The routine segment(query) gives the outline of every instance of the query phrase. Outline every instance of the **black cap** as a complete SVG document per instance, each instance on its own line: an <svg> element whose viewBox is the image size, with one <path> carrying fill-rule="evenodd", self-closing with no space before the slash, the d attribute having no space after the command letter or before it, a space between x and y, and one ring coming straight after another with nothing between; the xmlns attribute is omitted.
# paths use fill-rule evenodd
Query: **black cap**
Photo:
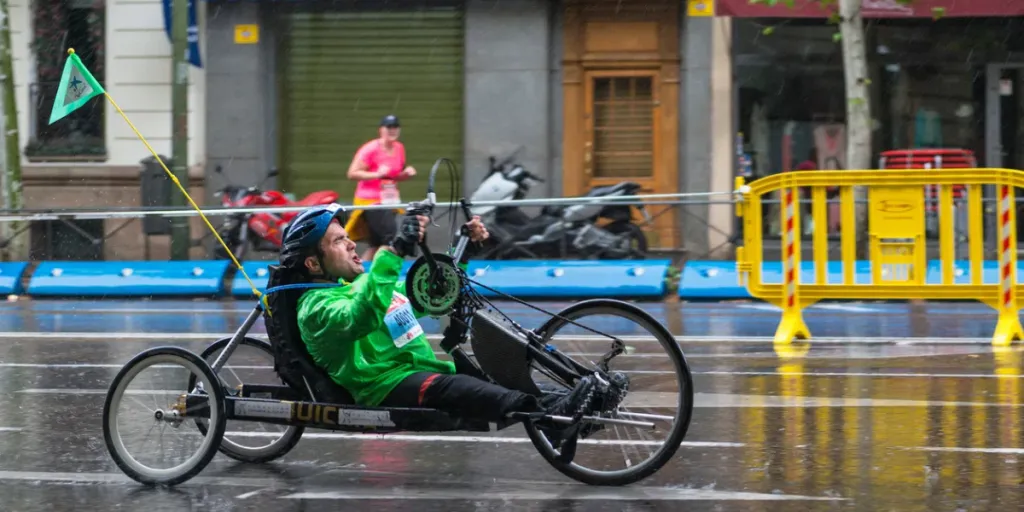
<svg viewBox="0 0 1024 512"><path fill-rule="evenodd" d="M400 123L398 118L394 115L386 115L381 121L380 126L387 127L400 127Z"/></svg>

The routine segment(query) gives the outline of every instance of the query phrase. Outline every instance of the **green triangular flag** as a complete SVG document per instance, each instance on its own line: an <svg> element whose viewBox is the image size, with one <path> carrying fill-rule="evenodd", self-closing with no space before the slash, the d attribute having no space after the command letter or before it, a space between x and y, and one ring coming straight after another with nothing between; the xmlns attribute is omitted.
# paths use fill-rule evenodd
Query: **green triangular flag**
<svg viewBox="0 0 1024 512"><path fill-rule="evenodd" d="M104 89L93 76L71 48L63 70L60 84L58 88L49 120L50 125L81 107L94 97L105 93Z"/></svg>

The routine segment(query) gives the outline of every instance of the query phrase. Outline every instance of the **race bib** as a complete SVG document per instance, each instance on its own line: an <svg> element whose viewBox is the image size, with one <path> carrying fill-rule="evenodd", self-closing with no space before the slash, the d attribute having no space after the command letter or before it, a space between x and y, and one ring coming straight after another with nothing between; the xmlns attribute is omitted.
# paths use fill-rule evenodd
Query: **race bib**
<svg viewBox="0 0 1024 512"><path fill-rule="evenodd" d="M388 329L393 341L398 348L401 348L424 333L422 328L415 317L413 310L407 298L402 294L395 292L387 312L384 317L384 322Z"/></svg>
<svg viewBox="0 0 1024 512"><path fill-rule="evenodd" d="M381 204L400 204L400 196L396 185L392 182L384 182L381 186Z"/></svg>

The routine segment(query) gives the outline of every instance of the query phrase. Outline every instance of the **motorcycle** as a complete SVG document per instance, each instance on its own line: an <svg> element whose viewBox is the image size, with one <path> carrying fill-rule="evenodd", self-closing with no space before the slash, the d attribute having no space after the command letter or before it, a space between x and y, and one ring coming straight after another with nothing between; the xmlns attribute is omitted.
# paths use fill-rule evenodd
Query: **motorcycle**
<svg viewBox="0 0 1024 512"><path fill-rule="evenodd" d="M283 230L299 211L278 213L265 212L255 213L241 213L227 215L217 232L231 250L236 259L241 260L250 247L255 251L279 252ZM227 184L214 193L214 197L220 199L222 206L228 207L247 208L255 207L310 206L335 203L339 196L337 192L326 190L313 192L296 202L292 196L276 190L260 190L266 180L278 175L278 169L271 169L257 186L242 186ZM213 250L214 257L220 259L229 257L224 247L217 243ZM222 167L217 165L215 172L221 176L225 176Z"/></svg>
<svg viewBox="0 0 1024 512"><path fill-rule="evenodd" d="M491 235L477 259L514 259L520 256L530 258L633 259L645 259L647 251L647 241L641 226L633 223L631 205L601 203L566 206L544 206L537 217L531 217L517 206L471 206L473 215L480 215ZM543 180L515 162L517 151L499 163L494 156L489 158L489 172L487 177L471 197L470 202L516 200L525 198L533 183L543 183ZM616 197L637 195L642 188L638 183L622 182L611 186L594 187L584 197ZM644 220L643 227L653 222L643 204L636 206ZM597 225L602 218L611 221L603 226Z"/></svg>

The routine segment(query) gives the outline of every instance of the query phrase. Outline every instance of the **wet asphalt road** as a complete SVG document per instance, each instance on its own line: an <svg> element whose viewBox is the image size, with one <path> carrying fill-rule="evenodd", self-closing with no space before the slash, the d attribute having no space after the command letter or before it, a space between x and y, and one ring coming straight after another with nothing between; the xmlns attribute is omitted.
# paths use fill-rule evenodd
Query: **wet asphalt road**
<svg viewBox="0 0 1024 512"><path fill-rule="evenodd" d="M113 463L104 446L100 415L107 386L122 364L144 348L174 343L197 352L242 322L250 302L31 301L0 304L0 511L191 510L370 510L467 511L471 510L632 511L706 510L769 511L840 510L889 511L1020 510L1024 505L1024 434L1021 427L1022 355L1019 350L994 351L985 339L996 325L994 312L974 304L888 305L881 304L821 305L806 314L810 330L822 341L805 352L777 352L765 338L773 333L779 314L768 306L749 304L644 304L678 336L695 375L696 407L687 440L670 463L650 479L624 488L592 488L573 482L543 462L518 426L498 433L442 436L414 433L385 439L308 430L299 445L282 460L264 465L239 464L219 454L200 476L174 489L147 489L126 478ZM504 310L529 327L542 318L517 305ZM424 321L427 333L437 333L437 323ZM264 333L261 320L252 333Z"/></svg>

